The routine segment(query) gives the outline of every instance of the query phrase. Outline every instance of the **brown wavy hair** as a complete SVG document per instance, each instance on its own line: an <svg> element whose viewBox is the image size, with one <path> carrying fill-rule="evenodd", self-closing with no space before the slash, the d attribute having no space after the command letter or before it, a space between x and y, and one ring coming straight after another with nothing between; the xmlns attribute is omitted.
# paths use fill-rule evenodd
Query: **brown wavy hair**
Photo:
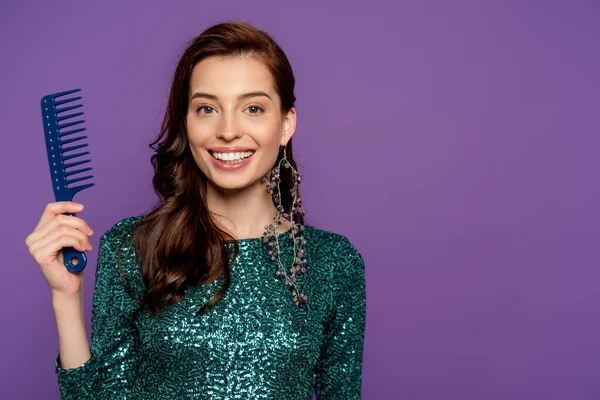
<svg viewBox="0 0 600 400"><path fill-rule="evenodd" d="M131 232L132 241L141 270L146 289L139 303L156 315L162 314L163 307L180 302L183 298L185 289L191 285L200 285L212 282L221 277L224 281L219 290L208 302L200 307L196 315L201 315L224 295L231 283L231 266L240 249L233 237L217 226L207 207L206 198L206 177L195 163L188 142L185 121L188 110L190 76L195 65L205 58L213 56L240 56L258 58L269 70L273 78L273 84L281 100L282 117L294 106L296 98L294 92L295 80L291 66L285 54L275 41L265 32L243 22L225 22L214 25L190 41L176 67L170 91L168 103L159 136L149 145L155 152L150 159L154 169L153 186L160 199L146 216L136 223ZM281 199L285 212L289 213L292 205L293 178L290 169L282 168L280 172L281 180ZM291 165L297 169L292 150L292 139L286 145L287 157ZM294 221L303 224L305 218L300 214ZM233 249L225 245L225 240L234 242ZM276 165L284 153L280 150Z"/></svg>

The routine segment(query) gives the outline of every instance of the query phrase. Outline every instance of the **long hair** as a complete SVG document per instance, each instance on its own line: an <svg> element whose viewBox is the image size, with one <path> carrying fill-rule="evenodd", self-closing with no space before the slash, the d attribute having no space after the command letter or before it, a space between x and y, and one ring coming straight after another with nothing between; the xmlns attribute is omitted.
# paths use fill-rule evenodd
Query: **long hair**
<svg viewBox="0 0 600 400"><path fill-rule="evenodd" d="M190 76L195 65L205 58L213 56L250 56L261 61L271 73L275 89L281 99L281 111L284 116L294 105L296 99L294 93L295 80L291 66L284 52L268 34L244 22L225 22L212 26L191 40L176 66L167 107L159 135L149 146L156 152L151 157L154 173L152 183L159 200L149 213L132 228L131 237L146 288L139 305L147 308L154 314L162 314L163 307L177 303L183 299L185 290L188 286L207 284L223 276L223 283L217 293L205 304L200 307L196 315L201 315L224 295L231 283L231 266L239 252L238 243L226 232L218 227L206 205L206 177L195 163L188 142L185 123L188 106ZM289 168L281 169L281 204L289 214L292 204L293 177ZM292 139L286 145L287 158L290 164L297 170L292 151ZM298 215L296 222L304 223L302 215ZM233 249L225 244L226 240L234 243ZM281 160L284 152L280 151L276 163Z"/></svg>

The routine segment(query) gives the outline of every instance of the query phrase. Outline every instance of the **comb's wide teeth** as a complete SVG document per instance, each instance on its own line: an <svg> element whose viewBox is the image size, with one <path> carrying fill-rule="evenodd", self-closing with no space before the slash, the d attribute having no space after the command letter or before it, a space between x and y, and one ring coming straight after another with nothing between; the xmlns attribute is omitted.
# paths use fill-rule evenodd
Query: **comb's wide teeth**
<svg viewBox="0 0 600 400"><path fill-rule="evenodd" d="M68 172L64 173L64 177L69 176L84 172L92 170L92 167L87 167L89 168L84 168Z"/></svg>
<svg viewBox="0 0 600 400"><path fill-rule="evenodd" d="M72 167L73 167L87 163L91 162L91 160L89 159L85 160L81 160L83 161L74 162L69 164L65 164L62 166L66 169Z"/></svg>
<svg viewBox="0 0 600 400"><path fill-rule="evenodd" d="M78 104L78 105L71 106L60 109L56 109L56 114L57 114L68 111L82 107L82 104Z"/></svg>
<svg viewBox="0 0 600 400"><path fill-rule="evenodd" d="M56 101L54 105L57 106L67 103L79 100L83 97L79 96L77 97L75 97L59 101Z"/></svg>
<svg viewBox="0 0 600 400"><path fill-rule="evenodd" d="M58 122L62 121L66 119L72 118L83 115L84 113L82 112L78 112L80 113L76 113L63 116L57 118L56 121Z"/></svg>
<svg viewBox="0 0 600 400"><path fill-rule="evenodd" d="M60 141L61 145L65 145L79 140L85 139L88 137L86 136L81 136L79 137L73 138L65 140L62 140Z"/></svg>
<svg viewBox="0 0 600 400"><path fill-rule="evenodd" d="M58 129L62 129L79 124L80 124L86 121L83 120L78 120L80 121L76 121L68 123L62 125L58 125Z"/></svg>
<svg viewBox="0 0 600 400"><path fill-rule="evenodd" d="M63 157L63 161L64 161L75 158L80 156L89 154L89 150L88 152L85 152L76 154Z"/></svg>
<svg viewBox="0 0 600 400"><path fill-rule="evenodd" d="M93 183L89 183L89 184L78 186L68 188L70 189L77 192L93 186L96 185Z"/></svg>
<svg viewBox="0 0 600 400"><path fill-rule="evenodd" d="M87 129L85 128L78 128L80 129L75 129L71 131L65 132L59 134L59 138L61 138L68 135L84 131Z"/></svg>
<svg viewBox="0 0 600 400"><path fill-rule="evenodd" d="M90 144L87 143L83 143L85 144L76 145L71 147L61 149L61 153L63 153L63 154L67 152L85 147L86 147Z"/></svg>
<svg viewBox="0 0 600 400"><path fill-rule="evenodd" d="M70 196L71 200L75 193L93 186L93 175L82 176L92 171L91 160L84 157L91 153L85 149L89 144L85 142L88 137L77 133L86 131L84 118L83 106L80 101L82 98L79 93L82 89L78 88L44 96L41 102L46 138L46 143L49 147L49 158L51 165L53 177L58 183L54 185L55 194L59 193L62 197ZM58 168L62 170L59 174Z"/></svg>
<svg viewBox="0 0 600 400"><path fill-rule="evenodd" d="M65 184L68 184L67 185L79 182L89 179L93 178L93 175L88 175L90 176L85 176L80 178L70 179L72 180L67 180L66 179Z"/></svg>
<svg viewBox="0 0 600 400"><path fill-rule="evenodd" d="M50 96L54 98L67 95L81 91L81 90L79 87L78 89L74 89L57 93L56 93Z"/></svg>

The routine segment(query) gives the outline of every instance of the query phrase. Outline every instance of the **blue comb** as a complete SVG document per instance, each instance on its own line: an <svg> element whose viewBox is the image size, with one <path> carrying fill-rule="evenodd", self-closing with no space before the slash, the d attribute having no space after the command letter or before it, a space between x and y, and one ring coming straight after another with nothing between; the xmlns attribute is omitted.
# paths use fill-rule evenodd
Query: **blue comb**
<svg viewBox="0 0 600 400"><path fill-rule="evenodd" d="M56 201L72 201L75 194L94 185L92 182L76 185L74 184L89 181L93 175L73 177L74 175L91 170L91 167L76 169L72 168L90 162L90 159L78 160L83 156L88 155L90 151L78 152L74 151L89 146L82 141L88 136L72 136L87 129L83 126L84 120L76 120L83 112L68 113L69 111L81 108L82 104L72 104L81 99L80 95L76 97L62 98L80 91L80 88L67 91L61 92L44 96L41 101L41 106L47 152L54 193ZM85 254L76 250L72 247L63 247L64 264L69 271L74 273L82 271L88 262ZM73 215L68 212L64 215Z"/></svg>

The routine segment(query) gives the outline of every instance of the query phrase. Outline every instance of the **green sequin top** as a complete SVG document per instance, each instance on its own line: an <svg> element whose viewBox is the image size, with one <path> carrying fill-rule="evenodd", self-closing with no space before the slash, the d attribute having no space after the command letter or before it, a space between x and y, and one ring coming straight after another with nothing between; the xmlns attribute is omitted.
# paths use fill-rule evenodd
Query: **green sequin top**
<svg viewBox="0 0 600 400"><path fill-rule="evenodd" d="M307 242L305 246L306 272L297 276L297 287L309 297L308 302L300 307L294 304L289 287L284 284L284 278L276 275L277 265L267 253L268 245L260 238L238 240L239 254L232 267L231 285L225 295L201 317L194 313L220 289L221 279L206 285L189 287L181 303L165 308L162 318L154 317L149 311L139 308L134 298L143 294L144 285L130 240L130 229L143 215L124 219L110 228L100 240L92 309L92 357L81 366L62 370L59 355L54 361L62 399L300 399L311 399L314 390L318 399L359 399L366 311L364 264L362 257L345 236L322 230L306 225L303 235ZM279 237L283 266L292 265L292 241L287 234ZM120 278L116 260L116 249L124 238L121 265L136 294L126 291Z"/></svg>

